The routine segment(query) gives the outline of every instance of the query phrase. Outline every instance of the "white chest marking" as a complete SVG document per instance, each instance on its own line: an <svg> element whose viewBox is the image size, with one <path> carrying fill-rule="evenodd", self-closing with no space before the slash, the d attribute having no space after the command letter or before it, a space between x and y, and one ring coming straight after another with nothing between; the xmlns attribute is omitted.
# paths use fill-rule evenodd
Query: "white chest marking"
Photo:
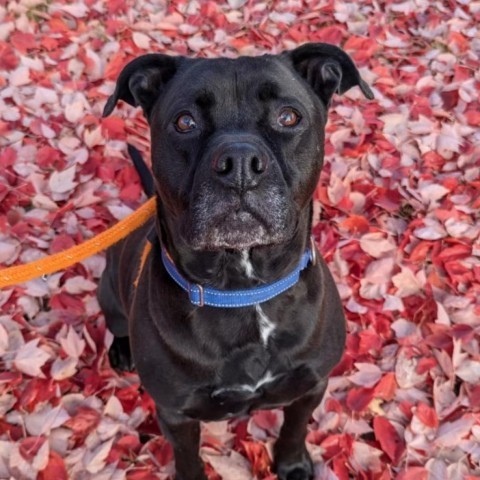
<svg viewBox="0 0 480 480"><path fill-rule="evenodd" d="M266 346L269 336L274 332L275 326L269 319L263 311L259 304L255 304L255 308L258 318L260 334L263 344ZM241 250L241 266L244 268L246 276L249 278L254 278L253 266L250 260L248 250Z"/></svg>
<svg viewBox="0 0 480 480"><path fill-rule="evenodd" d="M241 253L242 258L241 259L241 266L243 267L248 278L253 278L254 276L253 270L253 266L250 260L248 250L242 250Z"/></svg>
<svg viewBox="0 0 480 480"><path fill-rule="evenodd" d="M259 304L256 304L255 307L258 317L260 333L261 338L264 345L266 346L268 342L269 337L275 329L275 325L270 320L263 311Z"/></svg>
<svg viewBox="0 0 480 480"><path fill-rule="evenodd" d="M217 394L221 393L225 391L239 391L254 392L258 389L265 384L270 383L278 377L272 375L270 371L267 371L265 375L260 379L259 379L257 383L253 385L246 384L242 384L230 386L218 389L215 393Z"/></svg>
<svg viewBox="0 0 480 480"><path fill-rule="evenodd" d="M253 392L255 391L263 385L269 383L275 379L276 377L272 375L270 371L267 371L265 375L254 385L250 385L246 384L242 385L239 386L241 390L246 391Z"/></svg>

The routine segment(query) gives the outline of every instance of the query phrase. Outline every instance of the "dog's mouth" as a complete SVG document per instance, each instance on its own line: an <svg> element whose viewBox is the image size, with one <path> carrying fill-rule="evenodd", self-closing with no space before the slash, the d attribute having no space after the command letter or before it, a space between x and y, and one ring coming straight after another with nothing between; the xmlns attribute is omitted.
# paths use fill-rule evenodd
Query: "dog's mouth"
<svg viewBox="0 0 480 480"><path fill-rule="evenodd" d="M222 195L215 194L205 189L194 204L185 229L185 238L188 244L195 250L214 250L227 249L242 250L254 247L281 243L287 240L293 233L295 223L288 201L279 189L271 189L267 192L247 192L241 196L233 193Z"/></svg>

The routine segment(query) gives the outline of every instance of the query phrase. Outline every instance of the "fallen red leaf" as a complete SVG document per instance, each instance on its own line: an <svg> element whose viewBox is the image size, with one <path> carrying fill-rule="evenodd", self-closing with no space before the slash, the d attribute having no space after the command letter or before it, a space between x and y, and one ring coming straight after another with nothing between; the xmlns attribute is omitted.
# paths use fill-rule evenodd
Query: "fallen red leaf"
<svg viewBox="0 0 480 480"><path fill-rule="evenodd" d="M125 140L126 136L125 129L125 122L122 118L115 116L110 116L102 119L101 123L102 129L102 134L108 138L115 140Z"/></svg>
<svg viewBox="0 0 480 480"><path fill-rule="evenodd" d="M58 480L68 480L69 476L64 462L62 458L59 454L52 450L49 453L48 463L45 469L41 470L38 475L38 480L49 480L53 479Z"/></svg>
<svg viewBox="0 0 480 480"><path fill-rule="evenodd" d="M346 404L348 408L354 412L363 412L368 406L374 397L374 388L361 388L354 388L350 389L347 395Z"/></svg>
<svg viewBox="0 0 480 480"><path fill-rule="evenodd" d="M255 423L261 428L267 431L273 431L278 430L279 417L274 411L270 410L260 410L262 411L257 411L253 413L252 417Z"/></svg>
<svg viewBox="0 0 480 480"><path fill-rule="evenodd" d="M90 408L84 407L80 407L76 415L67 420L64 425L72 430L74 434L73 437L77 442L82 442L86 436L96 428L100 421L100 413L97 411Z"/></svg>
<svg viewBox="0 0 480 480"><path fill-rule="evenodd" d="M259 478L264 478L271 473L270 471L271 463L264 445L255 442L247 441L243 441L242 444L246 456L252 465L252 470L253 474Z"/></svg>
<svg viewBox="0 0 480 480"><path fill-rule="evenodd" d="M20 442L19 449L20 453L24 459L31 463L34 458L47 439L44 437L34 436L36 437L29 437L25 438Z"/></svg>
<svg viewBox="0 0 480 480"><path fill-rule="evenodd" d="M33 378L28 383L21 393L19 400L20 405L27 411L32 412L38 404L50 401L56 398L58 393L56 383L51 379Z"/></svg>
<svg viewBox="0 0 480 480"><path fill-rule="evenodd" d="M112 463L119 462L125 459L134 459L138 453L141 447L141 443L137 435L127 435L122 437L116 442L115 442L110 451L107 458L107 463Z"/></svg>
<svg viewBox="0 0 480 480"><path fill-rule="evenodd" d="M330 434L321 442L321 446L323 450L322 456L326 461L330 459L341 458L344 460L350 456L352 451L354 439L351 435L343 434Z"/></svg>
<svg viewBox="0 0 480 480"><path fill-rule="evenodd" d="M393 426L385 417L375 417L373 421L373 425L375 436L383 451L387 454L394 464L398 463L405 450L405 442L399 435Z"/></svg>
<svg viewBox="0 0 480 480"><path fill-rule="evenodd" d="M164 437L156 437L150 441L142 447L141 452L147 451L155 457L156 463L163 466L167 465L173 461L173 449L170 443L166 441Z"/></svg>
<svg viewBox="0 0 480 480"><path fill-rule="evenodd" d="M369 221L365 217L357 215L352 215L345 219L338 225L342 228L354 234L358 234L367 233L370 227Z"/></svg>
<svg viewBox="0 0 480 480"><path fill-rule="evenodd" d="M378 383L374 388L374 397L382 399L386 401L391 401L395 396L396 391L398 387L395 377L395 375L393 372L389 372L382 376L382 377Z"/></svg>
<svg viewBox="0 0 480 480"><path fill-rule="evenodd" d="M439 424L439 421L435 410L431 407L422 402L416 407L415 414L420 420L423 423L427 426L433 428L437 428Z"/></svg>
<svg viewBox="0 0 480 480"><path fill-rule="evenodd" d="M9 44L4 42L0 42L0 68L7 70L11 70L15 69L18 65L20 61L15 51Z"/></svg>

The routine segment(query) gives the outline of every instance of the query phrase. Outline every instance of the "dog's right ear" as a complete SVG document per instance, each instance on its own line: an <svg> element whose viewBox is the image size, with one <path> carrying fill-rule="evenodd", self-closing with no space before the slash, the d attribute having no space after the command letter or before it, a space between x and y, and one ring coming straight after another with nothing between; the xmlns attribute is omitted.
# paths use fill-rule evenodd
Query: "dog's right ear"
<svg viewBox="0 0 480 480"><path fill-rule="evenodd" d="M114 93L108 99L103 112L103 118L111 114L119 100L123 100L133 106L141 106L147 119L148 119L152 108L158 96L165 85L175 74L183 57L174 57L162 54L146 54L135 59L125 66L119 76Z"/></svg>

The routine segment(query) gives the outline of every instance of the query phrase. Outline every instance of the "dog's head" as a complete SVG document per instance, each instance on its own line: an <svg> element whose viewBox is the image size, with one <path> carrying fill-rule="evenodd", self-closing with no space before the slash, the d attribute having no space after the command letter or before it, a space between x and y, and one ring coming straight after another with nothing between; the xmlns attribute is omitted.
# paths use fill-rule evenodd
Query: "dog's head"
<svg viewBox="0 0 480 480"><path fill-rule="evenodd" d="M175 239L197 250L240 249L285 242L295 234L300 213L309 206L323 162L324 129L328 106L334 93L342 93L357 85L368 99L374 97L348 55L337 47L326 44L307 44L294 50L277 55L231 59L192 59L156 54L144 55L130 62L120 74L115 91L105 105L104 116L109 115L120 98L133 106L141 106L150 125L152 144L152 163L157 192L163 205L168 229Z"/></svg>

